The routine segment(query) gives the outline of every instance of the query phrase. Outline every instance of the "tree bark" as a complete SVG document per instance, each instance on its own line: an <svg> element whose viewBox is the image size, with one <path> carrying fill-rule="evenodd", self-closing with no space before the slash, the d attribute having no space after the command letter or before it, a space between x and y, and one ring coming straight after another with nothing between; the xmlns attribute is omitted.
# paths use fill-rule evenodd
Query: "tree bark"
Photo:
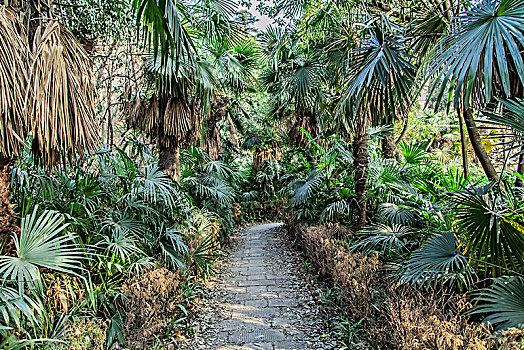
<svg viewBox="0 0 524 350"><path fill-rule="evenodd" d="M479 160L482 166L485 173L489 180L498 180L499 176L492 163L485 149L481 139L473 117L473 112L471 108L468 108L463 114L464 119L467 129L468 135L476 156Z"/></svg>
<svg viewBox="0 0 524 350"><path fill-rule="evenodd" d="M393 159L395 158L395 154L397 150L395 142L394 135L392 134L387 136L381 140L382 156L385 159Z"/></svg>
<svg viewBox="0 0 524 350"><path fill-rule="evenodd" d="M401 142L405 135L407 131L409 122L409 117L407 116L406 115L403 128L401 132L401 133L398 138L395 142L395 145L397 145Z"/></svg>
<svg viewBox="0 0 524 350"><path fill-rule="evenodd" d="M463 122L462 113L459 113L459 126L461 142L462 156L463 169L464 173L464 177L467 178L469 174L469 169L467 153L467 148L466 137Z"/></svg>
<svg viewBox="0 0 524 350"><path fill-rule="evenodd" d="M359 217L357 225L358 229L362 229L366 225L367 219L367 184L369 173L369 160L367 120L363 115L357 121L353 145L354 165L355 196L359 207L358 211L359 213Z"/></svg>
<svg viewBox="0 0 524 350"><path fill-rule="evenodd" d="M10 196L10 186L12 159L4 157L0 154L0 243L4 242L7 239L14 233L19 232L19 228L16 225L15 218L9 198ZM1 251L0 254L4 254Z"/></svg>
<svg viewBox="0 0 524 350"><path fill-rule="evenodd" d="M220 131L216 125L226 117L229 100L228 98L218 97L212 102L211 108L211 112L210 117L206 123L207 134L206 137L206 150L210 159L214 161L219 160L223 152L221 139L220 135Z"/></svg>
<svg viewBox="0 0 524 350"><path fill-rule="evenodd" d="M178 181L180 177L180 147L171 147L169 148L161 148L159 151L159 167L174 180Z"/></svg>

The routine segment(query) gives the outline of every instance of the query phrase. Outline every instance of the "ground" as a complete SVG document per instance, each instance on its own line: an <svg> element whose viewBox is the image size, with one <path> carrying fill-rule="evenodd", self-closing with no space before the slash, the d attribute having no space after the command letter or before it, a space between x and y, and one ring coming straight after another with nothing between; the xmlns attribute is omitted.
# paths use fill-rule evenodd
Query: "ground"
<svg viewBox="0 0 524 350"><path fill-rule="evenodd" d="M267 224L250 227L233 238L236 242L220 271L214 278L211 285L206 288L207 296L203 301L202 311L193 325L197 332L191 343L185 344L182 349L231 350L286 350L297 349L312 350L336 349L336 342L328 331L319 309L315 302L295 260L279 229L280 224Z"/></svg>

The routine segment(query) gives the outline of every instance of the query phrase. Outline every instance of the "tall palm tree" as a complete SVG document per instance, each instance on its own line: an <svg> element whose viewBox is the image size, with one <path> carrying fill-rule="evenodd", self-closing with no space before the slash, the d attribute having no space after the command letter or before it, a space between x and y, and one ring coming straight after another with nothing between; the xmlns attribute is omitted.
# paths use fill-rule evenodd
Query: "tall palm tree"
<svg viewBox="0 0 524 350"><path fill-rule="evenodd" d="M138 96L131 111L128 126L142 130L155 140L159 153L159 166L176 180L179 176L180 160L180 149L195 144L200 137L202 111L210 111L212 90L216 88L217 82L213 68L202 53L202 47L211 42L221 41L230 44L232 39L231 33L233 25L232 16L236 7L236 2L231 0L202 0L186 3L181 1L165 0L134 0L134 5L137 10L137 24L144 42L149 45L153 55L145 67L154 81L153 94L148 103L144 103ZM145 88L146 95L151 95L151 89Z"/></svg>
<svg viewBox="0 0 524 350"><path fill-rule="evenodd" d="M303 147L309 142L309 138L302 130L306 131L310 136L315 137L319 134L318 122L321 112L323 100L322 84L324 79L318 51L312 48L300 46L298 41L291 40L293 33L277 27L270 27L263 34L261 39L265 52L266 65L259 78L262 86L271 96L272 109L271 114L281 119L287 120L290 125L288 132L290 145Z"/></svg>
<svg viewBox="0 0 524 350"><path fill-rule="evenodd" d="M92 151L98 140L96 130L92 93L93 89L90 60L82 47L70 32L51 18L51 8L46 8L44 3L37 13L36 2L18 1L18 10L4 5L0 5L0 97L0 235L4 236L16 229L9 200L10 170L13 162L22 152L25 139L32 138L32 150L38 161L45 165L53 166L62 158L71 157L76 154L82 157L87 152Z"/></svg>
<svg viewBox="0 0 524 350"><path fill-rule="evenodd" d="M522 50L524 33L524 2L517 0L505 0L497 1L485 0L481 2L472 2L460 16L454 21L446 36L441 40L429 66L429 72L434 78L433 86L430 90L430 95L436 95L437 106L449 90L453 89L453 107L463 116L474 151L489 179L498 179L499 176L484 147L473 114L473 107L480 109L496 107L494 96L505 98L524 97L524 62Z"/></svg>
<svg viewBox="0 0 524 350"><path fill-rule="evenodd" d="M358 227L362 227L366 225L367 199L367 183L369 171L368 127L375 125L383 125L392 124L397 116L404 115L411 101L410 97L416 70L406 50L405 38L401 29L390 22L387 16L383 15L368 22L363 32L363 37L359 42L358 47L350 52L350 57L347 62L349 66L347 81L347 88L339 110L339 117L353 132L354 175L355 179L355 193L359 208L359 218Z"/></svg>
<svg viewBox="0 0 524 350"><path fill-rule="evenodd" d="M231 120L231 115L230 111L233 106L239 104L239 96L253 86L255 79L254 75L251 71L255 70L258 58L258 50L253 39L244 38L240 43L218 40L210 42L202 48L214 68L217 85L212 93L210 105L206 106L204 116L203 134L202 136L206 151L211 160L218 160L222 153L222 149L220 133L217 126L219 122Z"/></svg>

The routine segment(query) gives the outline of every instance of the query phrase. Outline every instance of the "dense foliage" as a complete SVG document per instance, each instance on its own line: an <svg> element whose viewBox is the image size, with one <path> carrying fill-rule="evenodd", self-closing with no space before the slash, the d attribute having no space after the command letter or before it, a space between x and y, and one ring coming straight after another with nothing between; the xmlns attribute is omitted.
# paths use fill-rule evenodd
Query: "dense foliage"
<svg viewBox="0 0 524 350"><path fill-rule="evenodd" d="M252 1L214 0L179 1L167 0L71 0L52 2L18 0L0 2L0 345L4 349L41 348L45 349L162 348L176 345L192 334L191 323L204 283L235 227L251 221L283 220L322 286L322 298L336 317L342 348L493 349L524 346L524 202L524 2L517 0L448 1L288 0L256 2L257 10L275 21L261 31L247 8Z"/></svg>

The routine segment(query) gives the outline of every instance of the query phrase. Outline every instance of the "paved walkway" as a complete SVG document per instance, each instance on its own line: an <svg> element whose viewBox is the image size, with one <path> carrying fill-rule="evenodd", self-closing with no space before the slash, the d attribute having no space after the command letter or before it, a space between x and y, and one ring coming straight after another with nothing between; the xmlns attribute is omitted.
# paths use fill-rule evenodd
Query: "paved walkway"
<svg viewBox="0 0 524 350"><path fill-rule="evenodd" d="M209 298L204 301L204 307L195 323L197 333L193 341L185 346L189 349L240 350L280 350L303 349L307 350L328 349L336 349L336 343L329 334L325 333L325 326L306 284L299 272L291 253L287 250L278 228L281 224L268 224L250 227L237 237L237 247L232 251L225 269L217 277L213 286L207 290Z"/></svg>

